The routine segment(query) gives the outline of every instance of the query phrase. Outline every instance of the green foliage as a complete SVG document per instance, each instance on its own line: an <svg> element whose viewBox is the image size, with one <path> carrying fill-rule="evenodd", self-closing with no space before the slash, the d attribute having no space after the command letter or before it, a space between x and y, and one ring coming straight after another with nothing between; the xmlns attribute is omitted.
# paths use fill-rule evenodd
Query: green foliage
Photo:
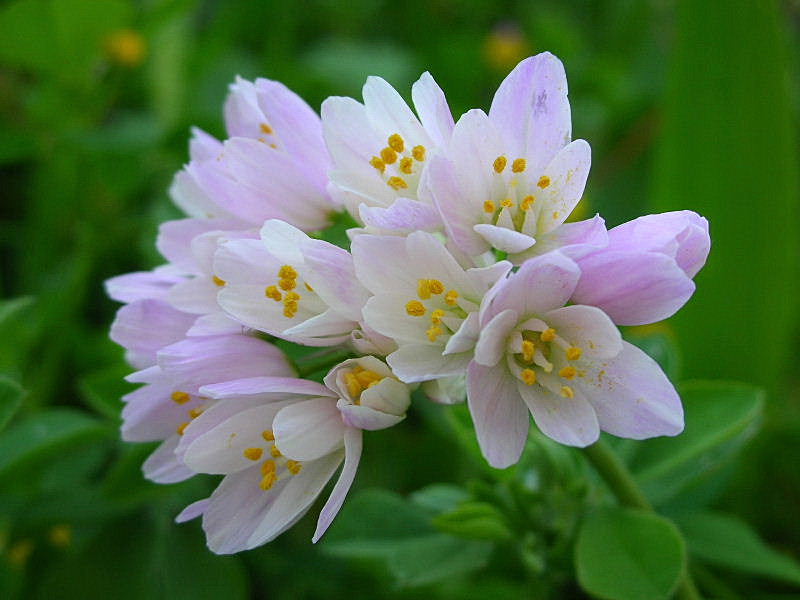
<svg viewBox="0 0 800 600"><path fill-rule="evenodd" d="M0 431L2 431L20 407L24 395L24 391L20 385L15 381L8 377L0 375Z"/></svg>
<svg viewBox="0 0 800 600"><path fill-rule="evenodd" d="M594 596L609 600L654 600L670 598L685 568L685 545L677 528L669 521L654 514L632 509L607 508L588 515L579 532L575 553L577 576L582 587Z"/></svg>

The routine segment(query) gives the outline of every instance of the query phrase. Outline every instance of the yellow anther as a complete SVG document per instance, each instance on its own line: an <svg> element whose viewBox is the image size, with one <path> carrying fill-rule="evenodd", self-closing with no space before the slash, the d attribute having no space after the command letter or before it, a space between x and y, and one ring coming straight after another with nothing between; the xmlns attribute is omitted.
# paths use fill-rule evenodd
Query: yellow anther
<svg viewBox="0 0 800 600"><path fill-rule="evenodd" d="M541 341L546 342L551 342L555 340L556 334L556 330L552 328L548 328L540 334Z"/></svg>
<svg viewBox="0 0 800 600"><path fill-rule="evenodd" d="M396 176L392 176L387 180L387 184L391 187L396 190L405 189L409 187L406 181L400 177Z"/></svg>
<svg viewBox="0 0 800 600"><path fill-rule="evenodd" d="M392 164L396 162L398 158L397 154L391 147L386 147L380 151L380 157L386 165Z"/></svg>
<svg viewBox="0 0 800 600"><path fill-rule="evenodd" d="M446 304L450 306L456 306L458 297L459 297L459 293L455 290L451 290L446 293L444 300Z"/></svg>
<svg viewBox="0 0 800 600"><path fill-rule="evenodd" d="M409 315L417 317L423 316L426 312L426 308L420 301L416 300L410 300L406 305L406 311Z"/></svg>
<svg viewBox="0 0 800 600"><path fill-rule="evenodd" d="M534 385L537 381L537 377L536 373L533 369L527 368L521 371L521 378L524 383L529 386Z"/></svg>
<svg viewBox="0 0 800 600"><path fill-rule="evenodd" d="M283 315L288 318L293 318L296 314L298 310L298 302L292 302L290 303L286 303L283 311Z"/></svg>
<svg viewBox="0 0 800 600"><path fill-rule="evenodd" d="M399 167L400 171L407 175L412 174L413 163L413 159L409 157L406 157L400 160Z"/></svg>
<svg viewBox="0 0 800 600"><path fill-rule="evenodd" d="M582 354L582 349L578 347L569 347L566 352L566 356L568 360L577 360L581 358Z"/></svg>
<svg viewBox="0 0 800 600"><path fill-rule="evenodd" d="M265 290L265 296L272 299L276 301L280 301L282 299L282 295L277 286L275 285L269 285Z"/></svg>
<svg viewBox="0 0 800 600"><path fill-rule="evenodd" d="M532 207L536 200L535 196L531 195L527 195L529 196L524 197L520 204L520 208L524 211L528 211Z"/></svg>
<svg viewBox="0 0 800 600"><path fill-rule="evenodd" d="M351 372L347 372L344 376L345 385L346 385L348 392L352 398L356 399L359 398L363 388L356 375Z"/></svg>
<svg viewBox="0 0 800 600"><path fill-rule="evenodd" d="M180 405L184 404L190 401L192 397L188 393L181 391L176 391L171 394L171 400Z"/></svg>
<svg viewBox="0 0 800 600"><path fill-rule="evenodd" d="M577 370L572 366L566 366L559 370L558 375L563 378L570 380L574 379L577 374Z"/></svg>
<svg viewBox="0 0 800 600"><path fill-rule="evenodd" d="M426 148L422 145L418 145L413 147L412 151L412 155L414 159L420 162L424 161L426 156Z"/></svg>
<svg viewBox="0 0 800 600"><path fill-rule="evenodd" d="M560 214L558 211L554 211L552 214L552 218L555 220L559 219L560 218Z"/></svg>
<svg viewBox="0 0 800 600"><path fill-rule="evenodd" d="M189 410L188 414L191 419L195 419L201 415L204 411L203 409L199 408L194 408L190 410Z"/></svg>
<svg viewBox="0 0 800 600"><path fill-rule="evenodd" d="M506 198L501 201L501 206L502 206L506 208L511 208L515 205L514 204L513 200L510 198Z"/></svg>
<svg viewBox="0 0 800 600"><path fill-rule="evenodd" d="M549 176L544 175L539 178L539 179L537 183L537 186L542 189L546 188L551 184L551 180Z"/></svg>
<svg viewBox="0 0 800 600"><path fill-rule="evenodd" d="M287 291L291 290L295 288L297 284L296 279L282 279L278 281L278 285L282 290Z"/></svg>
<svg viewBox="0 0 800 600"><path fill-rule="evenodd" d="M443 332L442 328L437 325L434 325L426 331L427 337L431 342L435 342L436 340Z"/></svg>
<svg viewBox="0 0 800 600"><path fill-rule="evenodd" d="M262 432L262 436L264 440L269 441L274 441L275 437L273 431L271 430L265 430L263 431Z"/></svg>
<svg viewBox="0 0 800 600"><path fill-rule="evenodd" d="M181 424L180 424L176 430L176 431L179 435L183 435L186 428L187 428L190 423L189 422L185 422Z"/></svg>
<svg viewBox="0 0 800 600"><path fill-rule="evenodd" d="M275 471L270 471L263 477L259 485L262 490L266 491L272 488L278 479Z"/></svg>
<svg viewBox="0 0 800 600"><path fill-rule="evenodd" d="M535 351L535 345L533 341L527 340L522 341L522 348L523 360L528 363L533 362Z"/></svg>
<svg viewBox="0 0 800 600"><path fill-rule="evenodd" d="M291 265L283 265L280 269L277 276L281 279L295 279L299 276L297 272Z"/></svg>
<svg viewBox="0 0 800 600"><path fill-rule="evenodd" d="M382 173L386 170L386 164L381 158L377 156L373 156L371 160L369 161L371 166L373 166L377 170Z"/></svg>
<svg viewBox="0 0 800 600"><path fill-rule="evenodd" d="M388 141L388 146L392 149L398 153L402 153L405 148L405 144L404 140L400 134L396 133L389 136Z"/></svg>
<svg viewBox="0 0 800 600"><path fill-rule="evenodd" d="M306 282L304 285L307 291L312 292L314 291L313 287L311 286Z"/></svg>
<svg viewBox="0 0 800 600"><path fill-rule="evenodd" d="M284 303L295 302L299 301L301 299L301 295L295 292L291 291L285 295Z"/></svg>
<svg viewBox="0 0 800 600"><path fill-rule="evenodd" d="M262 463L261 470L262 475L266 475L271 472L275 473L277 469L277 465L275 461L270 458Z"/></svg>
<svg viewBox="0 0 800 600"><path fill-rule="evenodd" d="M491 214L496 210L496 206L494 202L492 200L488 200L484 202L483 207L484 212Z"/></svg>
<svg viewBox="0 0 800 600"><path fill-rule="evenodd" d="M361 385L365 388L370 387L378 383L384 379L384 376L376 372L369 370L363 370L356 372L354 369L353 373L356 378Z"/></svg>
<svg viewBox="0 0 800 600"><path fill-rule="evenodd" d="M437 310L434 310L431 316L431 322L434 324L440 324L442 321L442 317L446 314L444 310L439 309L435 309Z"/></svg>
<svg viewBox="0 0 800 600"><path fill-rule="evenodd" d="M220 287L222 287L226 285L226 281L214 275L213 277L212 275L212 280L214 284Z"/></svg>
<svg viewBox="0 0 800 600"><path fill-rule="evenodd" d="M522 158L518 158L513 161L512 166L512 172L519 173L525 171L526 167L526 159Z"/></svg>
<svg viewBox="0 0 800 600"><path fill-rule="evenodd" d="M277 145L274 143L270 143L269 146L270 148L277 149Z"/></svg>
<svg viewBox="0 0 800 600"><path fill-rule="evenodd" d="M418 290L417 292L420 299L426 300L431 297L431 293L429 280L425 279L419 279L418 282Z"/></svg>
<svg viewBox="0 0 800 600"><path fill-rule="evenodd" d="M504 156L498 156L493 163L493 167L496 173L502 173L507 165L507 158Z"/></svg>
<svg viewBox="0 0 800 600"><path fill-rule="evenodd" d="M270 449L270 455L274 458L279 458L283 455L282 454L275 444L273 444Z"/></svg>
<svg viewBox="0 0 800 600"><path fill-rule="evenodd" d="M566 398L574 398L574 390L569 386L562 386L561 389L561 395Z"/></svg>
<svg viewBox="0 0 800 600"><path fill-rule="evenodd" d="M289 470L292 475L297 475L301 471L302 467L302 463L294 460L288 460L286 464L287 469Z"/></svg>
<svg viewBox="0 0 800 600"><path fill-rule="evenodd" d="M263 453L263 449L258 447L249 447L251 448L246 448L243 452L244 457L252 461L258 461L262 457Z"/></svg>
<svg viewBox="0 0 800 600"><path fill-rule="evenodd" d="M265 134L269 135L273 133L273 129L267 124L265 123L261 123L259 127L261 131Z"/></svg>
<svg viewBox="0 0 800 600"><path fill-rule="evenodd" d="M427 281L431 294L437 295L443 293L445 289L445 287L441 281L435 279L431 279Z"/></svg>

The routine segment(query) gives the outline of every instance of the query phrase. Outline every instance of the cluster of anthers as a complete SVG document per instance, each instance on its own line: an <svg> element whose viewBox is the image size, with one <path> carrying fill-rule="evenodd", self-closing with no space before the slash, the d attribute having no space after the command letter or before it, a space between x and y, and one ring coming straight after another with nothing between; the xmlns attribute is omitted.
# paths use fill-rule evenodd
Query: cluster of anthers
<svg viewBox="0 0 800 600"><path fill-rule="evenodd" d="M415 169L415 163L423 163L426 158L426 148L422 145L415 145L408 151L403 137L398 132L388 136L387 145L377 155L372 157L369 162L384 177L386 184L397 191L409 188L409 180L414 187L418 182L422 168Z"/></svg>

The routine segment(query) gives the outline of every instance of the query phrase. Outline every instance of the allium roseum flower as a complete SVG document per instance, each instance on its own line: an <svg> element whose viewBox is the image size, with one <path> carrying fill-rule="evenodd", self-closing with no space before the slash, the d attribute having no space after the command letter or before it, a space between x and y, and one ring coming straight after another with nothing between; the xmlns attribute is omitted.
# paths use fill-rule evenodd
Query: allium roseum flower
<svg viewBox="0 0 800 600"><path fill-rule="evenodd" d="M581 273L576 263L558 253L551 253L527 261L485 298L480 314L480 332L473 359L468 368L468 402L482 451L490 464L501 469L516 462L524 446L529 426L529 410L541 432L559 442L576 446L586 446L596 441L601 429L618 436L639 439L680 433L683 428L683 410L677 393L656 362L636 347L622 340L618 329L607 315L596 307L577 305L565 306L578 284Z"/></svg>

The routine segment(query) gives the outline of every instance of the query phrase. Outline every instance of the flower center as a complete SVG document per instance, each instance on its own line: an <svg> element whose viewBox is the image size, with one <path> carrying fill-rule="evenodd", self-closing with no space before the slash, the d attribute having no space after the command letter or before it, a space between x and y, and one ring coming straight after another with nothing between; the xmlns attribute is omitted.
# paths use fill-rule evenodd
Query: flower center
<svg viewBox="0 0 800 600"><path fill-rule="evenodd" d="M187 406L189 420L181 423L176 430L179 435L183 435L186 428L190 425L191 421L198 417L203 413L206 406L205 403L209 398L195 397L186 392L177 390L173 392L170 397L172 401L181 406L188 405L192 406L190 408Z"/></svg>
<svg viewBox="0 0 800 600"><path fill-rule="evenodd" d="M436 279L419 279L417 290L418 299L410 300L405 307L407 314L416 317L424 317L430 313L431 327L425 332L430 342L435 342L442 335L448 336L457 331L467 314L466 310L461 306L465 301L460 299L460 293L454 289L446 290L446 286L440 281Z"/></svg>
<svg viewBox="0 0 800 600"><path fill-rule="evenodd" d="M348 391L355 405L360 405L360 401L363 391L376 385L382 381L386 377L372 370L365 369L358 365L344 374L344 381Z"/></svg>
<svg viewBox="0 0 800 600"><path fill-rule="evenodd" d="M369 162L381 175L388 186L399 192L409 188L416 189L421 169L417 164L425 161L427 151L424 145L417 145L409 148L400 133L394 133L387 138L387 146L380 150L379 154L372 157Z"/></svg>
<svg viewBox="0 0 800 600"><path fill-rule="evenodd" d="M266 123L261 123L259 127L260 132L264 135L258 137L258 141L266 144L273 149L277 149L277 145L276 140L274 129L270 125Z"/></svg>
<svg viewBox="0 0 800 600"><path fill-rule="evenodd" d="M284 308L283 313L285 317L292 318L297 314L302 296L294 290L298 287L298 273L295 268L290 265L283 265L278 272L278 279L276 284L267 286L265 290L265 296L277 302L283 302ZM308 292L313 292L313 288L307 283L303 283Z"/></svg>
<svg viewBox="0 0 800 600"><path fill-rule="evenodd" d="M265 491L271 489L280 478L280 476L285 474L296 475L301 471L303 466L301 462L285 458L274 443L275 438L272 430L263 430L262 435L264 441L271 444L267 450L269 457L261 464L261 480L258 486ZM245 458L254 462L260 461L265 453L265 448L258 446L255 446L244 449L243 454Z"/></svg>

